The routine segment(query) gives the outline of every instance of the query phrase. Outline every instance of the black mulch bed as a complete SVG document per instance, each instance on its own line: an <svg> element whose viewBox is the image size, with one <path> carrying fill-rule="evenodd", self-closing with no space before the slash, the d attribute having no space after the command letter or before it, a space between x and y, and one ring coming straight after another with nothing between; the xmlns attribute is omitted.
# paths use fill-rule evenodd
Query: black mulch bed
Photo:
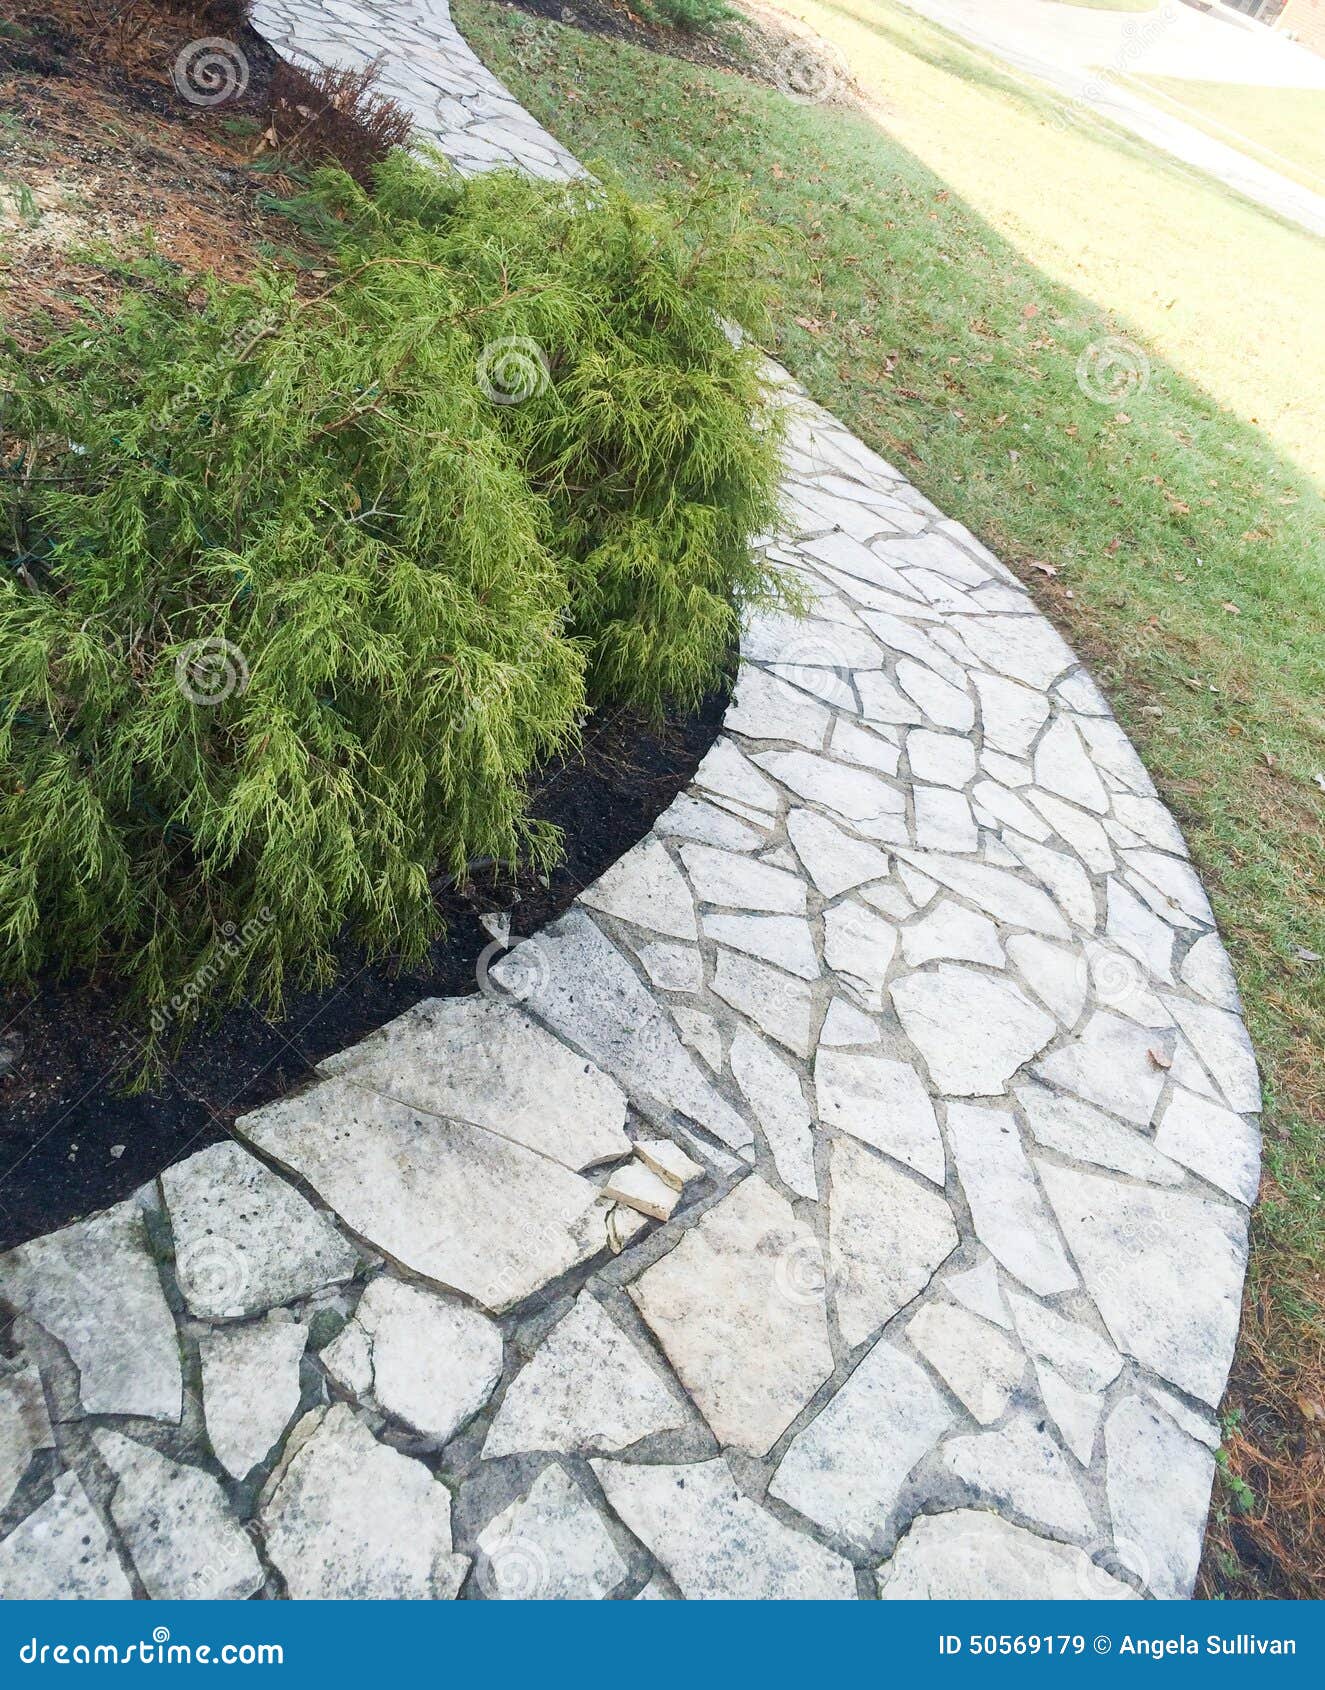
<svg viewBox="0 0 1325 1690"><path fill-rule="evenodd" d="M652 729L625 715L597 718L587 725L582 756L542 772L531 809L564 830L564 857L545 886L534 879L487 876L441 893L437 905L445 930L422 965L402 975L387 963L367 964L347 952L341 979L325 991L290 998L284 1018L273 1022L253 1008L240 1008L197 1030L171 1060L163 1084L145 1093L127 1092L143 1047L141 1034L124 1014L122 990L110 981L42 983L32 993L0 992L0 1047L18 1047L17 1065L0 1083L0 1248L22 1242L124 1198L168 1165L226 1136L233 1119L310 1079L313 1063L351 1044L424 998L474 993L478 957L493 942L479 915L509 909L513 936L534 933L564 911L580 891L647 833L653 821L687 782L719 731L727 694L713 695L697 715Z"/></svg>

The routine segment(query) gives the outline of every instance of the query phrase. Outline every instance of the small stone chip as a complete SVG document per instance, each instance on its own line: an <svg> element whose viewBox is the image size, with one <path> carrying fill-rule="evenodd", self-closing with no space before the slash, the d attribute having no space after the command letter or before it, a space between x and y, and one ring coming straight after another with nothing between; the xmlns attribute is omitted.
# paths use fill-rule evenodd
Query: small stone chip
<svg viewBox="0 0 1325 1690"><path fill-rule="evenodd" d="M667 1220L675 1208L679 1193L678 1188L668 1183L641 1160L635 1159L613 1173L604 1188L605 1194L618 1202L654 1219Z"/></svg>
<svg viewBox="0 0 1325 1690"><path fill-rule="evenodd" d="M675 1190L680 1191L688 1181L702 1176L705 1170L670 1140L645 1140L635 1143L635 1155L661 1179Z"/></svg>

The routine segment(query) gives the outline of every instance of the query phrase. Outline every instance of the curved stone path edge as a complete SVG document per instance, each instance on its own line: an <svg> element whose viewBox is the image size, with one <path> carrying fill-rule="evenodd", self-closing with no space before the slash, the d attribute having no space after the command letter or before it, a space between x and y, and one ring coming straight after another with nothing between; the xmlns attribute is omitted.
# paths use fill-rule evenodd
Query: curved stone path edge
<svg viewBox="0 0 1325 1690"><path fill-rule="evenodd" d="M760 543L807 585L811 616L753 618L725 727L688 789L560 921L512 948L497 933L475 997L424 1003L322 1066L317 1084L239 1121L238 1139L192 1155L131 1200L0 1258L0 1296L13 1317L0 1377L0 1593L9 1597L1187 1597L1196 1576L1258 1176L1258 1078L1229 965L1179 832L1091 678L1000 562L770 366L770 398L788 411L784 529ZM258 0L256 24L288 53L346 64L384 55L384 85L464 170L507 164L562 177L579 168L472 56L439 0Z"/></svg>

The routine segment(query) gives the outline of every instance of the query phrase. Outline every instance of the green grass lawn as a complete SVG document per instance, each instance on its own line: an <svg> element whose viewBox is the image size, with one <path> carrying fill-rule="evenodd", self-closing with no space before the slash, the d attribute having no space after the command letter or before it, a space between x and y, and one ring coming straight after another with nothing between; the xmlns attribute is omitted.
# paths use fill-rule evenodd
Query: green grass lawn
<svg viewBox="0 0 1325 1690"><path fill-rule="evenodd" d="M1319 191L1325 192L1325 89L1259 87L1163 77L1130 76L1120 79L1147 96L1158 96L1163 107L1258 160Z"/></svg>
<svg viewBox="0 0 1325 1690"><path fill-rule="evenodd" d="M870 43L880 83L878 112L796 103L765 87L475 0L456 0L456 23L511 89L581 158L645 193L735 185L753 215L789 233L767 260L772 302L771 350L833 411L1020 571L1103 683L1179 819L1207 880L1238 972L1267 1079L1267 1172L1227 1461L1233 1482L1218 1498L1222 1518L1241 1484L1252 1486L1254 1524L1271 1485L1270 1465L1302 1432L1301 1391L1320 1395L1322 1214L1325 1160L1325 996L1317 953L1325 953L1325 556L1325 502L1304 461L1323 452L1317 316L1305 311L1316 257L1308 240L1085 115L1073 112L878 0L837 8L839 48L862 81L855 44ZM1077 386L1077 360L1093 342L1122 333L1148 348L1151 380L1116 404L1095 403ZM1306 1594L1298 1553L1240 1552L1246 1523L1211 1537L1230 1594ZM1231 348L1217 344L1237 320L1241 283L1221 273L1232 251L1257 272L1267 253L1277 274ZM1253 346L1287 296L1290 307L1275 360ZM716 199L701 193L694 238L715 235ZM1148 306L1134 276L1155 264Z"/></svg>

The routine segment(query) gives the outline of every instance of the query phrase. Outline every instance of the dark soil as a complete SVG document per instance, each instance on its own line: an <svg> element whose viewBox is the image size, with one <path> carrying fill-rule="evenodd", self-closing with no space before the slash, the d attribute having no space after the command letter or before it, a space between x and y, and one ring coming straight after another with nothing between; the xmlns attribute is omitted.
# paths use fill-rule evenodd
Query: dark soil
<svg viewBox="0 0 1325 1690"><path fill-rule="evenodd" d="M112 981L44 982L33 992L0 991L0 1066L5 1047L18 1047L16 1067L0 1082L0 1247L7 1247L122 1199L173 1162L227 1135L234 1118L308 1080L314 1062L356 1041L423 998L473 993L479 955L494 942L479 915L509 910L512 938L537 931L565 909L580 891L640 839L690 776L719 731L726 693L713 695L697 715L655 729L625 715L595 718L587 727L582 757L542 771L531 811L564 830L564 859L546 882L478 875L467 885L446 887L437 900L445 930L422 965L405 973L346 952L341 978L325 991L290 997L284 1017L272 1021L252 1007L238 1009L196 1031L170 1061L163 1083L144 1093L128 1092L144 1046L140 1026L124 1016L124 987Z"/></svg>

